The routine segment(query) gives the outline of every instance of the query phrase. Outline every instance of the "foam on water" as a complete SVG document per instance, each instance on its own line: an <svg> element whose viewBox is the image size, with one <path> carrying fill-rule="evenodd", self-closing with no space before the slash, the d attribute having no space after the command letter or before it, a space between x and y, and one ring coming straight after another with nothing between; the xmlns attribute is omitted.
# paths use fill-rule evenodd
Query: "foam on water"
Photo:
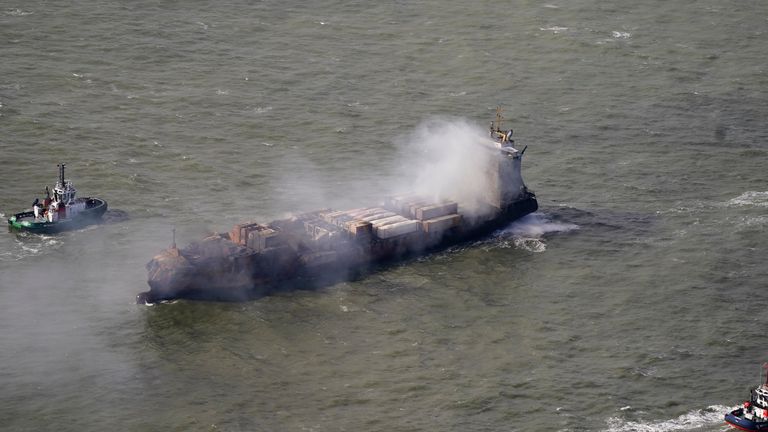
<svg viewBox="0 0 768 432"><path fill-rule="evenodd" d="M15 240L15 246L12 250L4 251L0 256L0 261L15 261L20 260L26 257L37 256L46 253L46 251L58 249L63 243L55 237L49 236L42 236L23 233L24 234L18 234Z"/></svg>
<svg viewBox="0 0 768 432"><path fill-rule="evenodd" d="M759 192L757 191L747 191L737 197L728 201L728 205L743 206L753 206L768 207L768 191Z"/></svg>
<svg viewBox="0 0 768 432"><path fill-rule="evenodd" d="M552 233L566 232L579 229L578 225L570 223L564 223L554 222L545 214L537 212L526 216L512 223L506 228L495 233L493 237L502 240L501 247L514 247L534 252L542 252L546 250L546 244L542 238L546 235Z"/></svg>
<svg viewBox="0 0 768 432"><path fill-rule="evenodd" d="M13 9L9 9L5 11L6 16L7 15L14 16L25 16L33 14L33 12L29 11L25 11L21 9L17 8Z"/></svg>
<svg viewBox="0 0 768 432"><path fill-rule="evenodd" d="M551 31L555 34L561 33L562 32L568 30L568 28L567 27L555 26L552 26L548 27L542 27L538 29L541 31Z"/></svg>
<svg viewBox="0 0 768 432"><path fill-rule="evenodd" d="M712 405L705 408L691 411L673 419L643 422L645 421L630 421L617 417L612 417L607 420L608 426L605 432L656 432L689 431L723 422L724 414L728 411L735 409L735 407L730 408L722 405Z"/></svg>
<svg viewBox="0 0 768 432"><path fill-rule="evenodd" d="M545 214L537 212L525 216L514 222L508 227L501 231L501 235L507 233L521 237L532 237L539 238L549 233L565 232L579 229L578 225L570 223L564 223L554 222Z"/></svg>

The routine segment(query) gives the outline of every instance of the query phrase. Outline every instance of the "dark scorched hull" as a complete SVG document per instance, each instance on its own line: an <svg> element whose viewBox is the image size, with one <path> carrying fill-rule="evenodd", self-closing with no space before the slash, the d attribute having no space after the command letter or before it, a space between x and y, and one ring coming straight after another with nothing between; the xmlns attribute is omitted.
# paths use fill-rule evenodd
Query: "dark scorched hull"
<svg viewBox="0 0 768 432"><path fill-rule="evenodd" d="M279 291L298 289L314 289L357 278L388 264L410 259L448 248L457 244L482 238L537 210L538 204L533 193L526 193L526 197L513 203L495 217L475 224L460 226L441 235L440 239L419 238L401 242L391 242L375 241L371 244L344 243L330 251L339 256L340 260L327 263L308 263L305 256L277 256L266 262L256 261L246 248L235 246L225 235L207 239L217 250L201 250L194 244L182 250L172 248L165 251L147 264L150 291L140 294L136 300L140 302L152 302L182 298L194 300L225 301L242 301L258 298Z"/></svg>

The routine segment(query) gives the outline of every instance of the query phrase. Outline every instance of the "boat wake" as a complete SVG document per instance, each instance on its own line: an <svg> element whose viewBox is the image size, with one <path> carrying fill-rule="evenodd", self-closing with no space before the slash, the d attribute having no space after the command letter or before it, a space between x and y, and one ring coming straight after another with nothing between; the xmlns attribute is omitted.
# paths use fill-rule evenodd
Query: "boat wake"
<svg viewBox="0 0 768 432"><path fill-rule="evenodd" d="M724 417L725 413L736 408L719 405L712 405L705 408L691 411L673 419L654 421L631 421L617 417L607 419L608 427L604 432L661 432L684 431L698 430L702 428L709 427L724 423Z"/></svg>
<svg viewBox="0 0 768 432"><path fill-rule="evenodd" d="M728 201L728 204L734 206L751 206L768 207L768 191L759 192L757 191L747 191L739 196Z"/></svg>
<svg viewBox="0 0 768 432"><path fill-rule="evenodd" d="M546 250L546 244L543 238L548 234L566 232L580 229L578 225L570 223L555 222L548 215L537 212L528 215L514 222L504 229L494 233L494 238L498 240L501 247L513 247L533 252L542 252Z"/></svg>

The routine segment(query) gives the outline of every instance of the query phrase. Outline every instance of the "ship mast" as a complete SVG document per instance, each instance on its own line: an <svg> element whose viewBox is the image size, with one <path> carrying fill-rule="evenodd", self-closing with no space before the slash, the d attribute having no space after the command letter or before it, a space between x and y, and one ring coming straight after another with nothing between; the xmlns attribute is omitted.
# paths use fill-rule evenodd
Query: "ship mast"
<svg viewBox="0 0 768 432"><path fill-rule="evenodd" d="M503 115L502 117L503 110L501 106L497 106L496 111L495 130L498 131L502 131L501 126L503 119Z"/></svg>
<svg viewBox="0 0 768 432"><path fill-rule="evenodd" d="M764 363L761 368L759 381L763 383L762 386L768 387L768 363ZM764 383L763 381L762 376L762 371L764 370L766 371L766 375Z"/></svg>
<svg viewBox="0 0 768 432"><path fill-rule="evenodd" d="M64 187L65 178L64 180L65 173L65 169L66 163L62 163L57 165L59 168L59 182L61 186L59 186L63 189Z"/></svg>

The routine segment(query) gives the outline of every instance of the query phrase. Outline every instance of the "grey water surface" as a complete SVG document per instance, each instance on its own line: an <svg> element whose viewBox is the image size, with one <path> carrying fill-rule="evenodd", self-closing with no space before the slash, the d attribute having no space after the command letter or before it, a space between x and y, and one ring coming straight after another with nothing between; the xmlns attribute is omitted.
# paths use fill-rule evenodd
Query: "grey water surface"
<svg viewBox="0 0 768 432"><path fill-rule="evenodd" d="M13 431L721 431L723 412L748 396L748 388L757 384L760 364L767 360L768 250L768 2L755 0L649 1L293 1L1 1L0 12L0 211L5 218L28 207L56 177L56 163L64 162L81 195L101 196L130 217L58 236L0 235L0 429ZM523 177L540 198L541 211L489 238L317 291L298 291L245 303L181 302L136 306L133 296L147 289L144 264L169 243L173 226L181 245L244 220L265 220L328 205L340 208L373 199L402 177L412 132L435 115L486 127L501 104L519 145L527 145Z"/></svg>

